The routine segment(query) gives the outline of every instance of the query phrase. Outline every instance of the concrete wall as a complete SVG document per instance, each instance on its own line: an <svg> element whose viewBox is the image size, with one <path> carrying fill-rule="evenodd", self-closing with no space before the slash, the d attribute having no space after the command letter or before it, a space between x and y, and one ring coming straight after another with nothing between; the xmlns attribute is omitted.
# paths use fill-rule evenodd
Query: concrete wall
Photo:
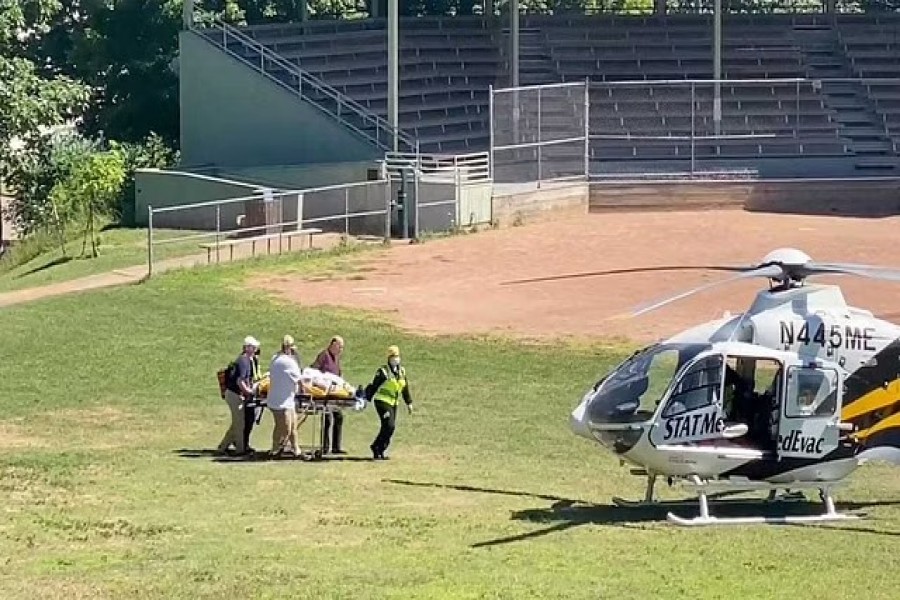
<svg viewBox="0 0 900 600"><path fill-rule="evenodd" d="M158 208L248 196L257 193L259 187L244 183L184 172L149 169L142 169L135 172L135 221L138 226L146 227L148 220L147 205ZM216 231L216 208L199 208L154 215L154 226L164 228L210 230ZM246 213L242 202L220 207L220 219L223 229L236 229L236 216Z"/></svg>
<svg viewBox="0 0 900 600"><path fill-rule="evenodd" d="M589 205L589 185L583 182L545 184L539 190L531 186L495 186L492 199L492 221L501 227L587 214Z"/></svg>
<svg viewBox="0 0 900 600"><path fill-rule="evenodd" d="M900 214L900 178L873 178L849 180L825 179L813 180L771 181L760 182L754 186L745 208L752 211L822 215L833 215L867 217L886 217Z"/></svg>
<svg viewBox="0 0 900 600"><path fill-rule="evenodd" d="M709 182L687 182L590 183L590 211L595 212L629 210L684 210L726 208L741 208L750 200L754 183Z"/></svg>
<svg viewBox="0 0 900 600"><path fill-rule="evenodd" d="M823 157L781 158L722 160L697 160L693 168L697 171L728 169L755 169L761 179L774 179L825 177L858 177L872 174L855 168L856 160L853 156L831 158ZM691 161L668 160L658 161L604 161L592 160L589 167L592 175L597 174L691 172Z"/></svg>
<svg viewBox="0 0 900 600"><path fill-rule="evenodd" d="M721 208L733 208L764 212L871 217L880 217L900 214L900 178L802 179L762 180L735 182L668 182L592 183L590 187L590 211L595 212L622 210L687 210Z"/></svg>
<svg viewBox="0 0 900 600"><path fill-rule="evenodd" d="M378 155L376 147L319 110L232 57L191 31L181 31L179 35L181 166L252 167L270 165L294 165L320 162L359 161L376 159Z"/></svg>
<svg viewBox="0 0 900 600"><path fill-rule="evenodd" d="M242 228L256 228L250 231L237 234L245 237L278 230L273 227L266 228L266 224L295 223L282 226L284 231L297 228L298 193L272 188L272 199L268 204L262 200L262 185L186 172L147 169L136 172L136 206L138 226L147 226L147 205L157 208L254 196L241 201L219 205L219 219L220 231L227 232ZM388 182L383 180L359 185L309 191L303 194L303 219L316 221L303 225L341 233L349 230L350 235L382 235L385 230L385 212L388 201ZM154 214L154 227L215 231L217 222L215 205ZM382 212L372 215L344 217L346 210L351 213ZM239 216L244 217L240 226L237 221Z"/></svg>
<svg viewBox="0 0 900 600"><path fill-rule="evenodd" d="M364 185L310 192L303 195L303 220L316 220L310 223L305 223L303 227L313 227L336 233L343 233L347 232L351 235L367 235L380 236L384 235L388 198L390 184L386 179ZM348 213L352 214L367 213L377 213L361 216L343 217Z"/></svg>
<svg viewBox="0 0 900 600"><path fill-rule="evenodd" d="M357 161L355 162L327 163L312 165L275 165L245 168L229 168L217 170L217 175L229 179L235 179L283 189L295 190L366 181L370 170L378 170L377 161Z"/></svg>

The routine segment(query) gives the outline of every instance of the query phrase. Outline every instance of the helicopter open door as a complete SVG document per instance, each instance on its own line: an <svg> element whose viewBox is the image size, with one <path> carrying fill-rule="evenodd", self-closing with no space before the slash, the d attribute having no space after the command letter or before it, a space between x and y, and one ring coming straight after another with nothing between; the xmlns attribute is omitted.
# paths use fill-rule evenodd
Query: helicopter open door
<svg viewBox="0 0 900 600"><path fill-rule="evenodd" d="M821 458L836 449L839 445L842 378L838 370L818 362L811 363L796 361L787 366L785 377L785 393L779 417L777 452L780 457L803 458Z"/></svg>

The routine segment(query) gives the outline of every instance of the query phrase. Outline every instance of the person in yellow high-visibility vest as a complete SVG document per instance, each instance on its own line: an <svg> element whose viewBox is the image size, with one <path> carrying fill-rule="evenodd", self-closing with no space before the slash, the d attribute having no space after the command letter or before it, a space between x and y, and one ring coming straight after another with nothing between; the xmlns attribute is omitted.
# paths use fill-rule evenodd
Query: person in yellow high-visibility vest
<svg viewBox="0 0 900 600"><path fill-rule="evenodd" d="M395 429L397 405L401 395L410 414L414 408L405 369L400 364L400 352L398 347L393 345L388 348L387 365L381 366L376 372L372 381L365 390L367 398L373 402L380 421L380 429L376 438L370 446L374 460L387 460L385 453L390 443Z"/></svg>

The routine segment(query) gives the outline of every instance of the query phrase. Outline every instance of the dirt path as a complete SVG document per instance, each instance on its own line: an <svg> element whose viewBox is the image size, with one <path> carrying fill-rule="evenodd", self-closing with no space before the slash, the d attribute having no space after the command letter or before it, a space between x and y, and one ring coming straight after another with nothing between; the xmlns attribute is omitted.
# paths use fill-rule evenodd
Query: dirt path
<svg viewBox="0 0 900 600"><path fill-rule="evenodd" d="M665 337L701 321L744 310L767 281L758 279L722 286L636 318L617 318L637 305L729 276L711 271L621 272L630 268L665 265L756 264L772 249L787 246L798 247L820 261L900 265L895 239L900 218L860 219L766 214L731 210L723 211L601 214L432 241L419 245L397 247L365 261L364 278L313 281L283 277L261 277L251 283L302 305L341 305L386 313L393 321L410 330L432 334L495 333L528 337L616 337L645 341ZM841 284L847 301L889 318L900 317L899 284L851 277L821 278L815 281ZM603 276L516 284L511 281L598 270L620 271Z"/></svg>
<svg viewBox="0 0 900 600"><path fill-rule="evenodd" d="M45 298L121 285L137 283L147 275L147 265L139 265L47 285L0 293L0 307L15 305ZM193 266L199 264L205 264L207 260L205 254L165 260L154 264L154 273L161 272L175 268Z"/></svg>
<svg viewBox="0 0 900 600"><path fill-rule="evenodd" d="M147 264L142 264L118 269L93 275L47 285L0 293L0 308L51 297L122 285L138 283L147 276ZM154 274L180 268L186 268L208 265L208 259L206 253L155 261L153 267ZM337 244L341 237L335 234L322 234L315 237L314 247L318 249L327 249ZM252 244L242 244L234 248L234 260L252 257ZM221 256L224 263L231 261L228 250L223 250ZM257 244L256 255L265 254L265 246ZM295 244L292 249L298 252L301 248ZM211 260L215 263L214 253ZM273 248L273 254L278 251Z"/></svg>

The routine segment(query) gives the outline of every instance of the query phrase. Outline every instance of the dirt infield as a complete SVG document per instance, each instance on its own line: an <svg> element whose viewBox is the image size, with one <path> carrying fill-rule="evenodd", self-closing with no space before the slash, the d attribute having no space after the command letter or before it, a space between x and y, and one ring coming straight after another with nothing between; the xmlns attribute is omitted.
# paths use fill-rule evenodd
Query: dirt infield
<svg viewBox="0 0 900 600"><path fill-rule="evenodd" d="M510 281L591 271L614 270L665 265L756 264L772 249L787 246L800 248L819 261L850 262L900 266L900 253L895 248L900 218L862 219L764 214L725 209L721 211L599 214L396 247L365 263L364 277L319 281L271 279L253 283L303 305L337 305L389 312L398 325L423 333L493 333L540 338L549 336L614 337L643 341L665 337L699 321L721 316L724 310L741 311L752 301L755 291L768 285L762 278L723 286L636 318L615 317L639 304L730 275L708 271L622 273L591 277L508 285ZM842 284L847 301L888 318L900 318L900 284L849 277L822 277L815 280Z"/></svg>

